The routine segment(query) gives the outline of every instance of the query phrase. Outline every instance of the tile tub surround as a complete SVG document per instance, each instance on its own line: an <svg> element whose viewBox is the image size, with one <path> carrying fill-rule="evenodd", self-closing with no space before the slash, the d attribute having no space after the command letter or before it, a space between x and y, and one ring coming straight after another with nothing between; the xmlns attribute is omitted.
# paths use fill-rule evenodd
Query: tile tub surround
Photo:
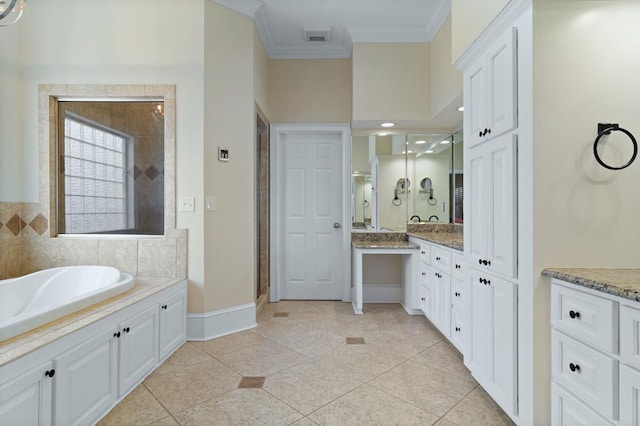
<svg viewBox="0 0 640 426"><path fill-rule="evenodd" d="M513 424L477 383L463 365L461 356L425 318L408 316L399 304L367 304L368 312L366 316L353 316L350 304L338 302L283 301L267 305L255 329L203 342L187 342L100 422L100 426L120 424L224 425L229 424L285 424L304 425L327 424L478 425L509 425ZM248 375L241 372L255 369L251 377L265 377L262 389L238 386ZM346 337L362 337L365 344L347 344ZM289 317L273 317L275 312L289 312ZM309 346L301 343L311 340L317 344ZM216 371L215 379L208 371Z"/></svg>
<svg viewBox="0 0 640 426"><path fill-rule="evenodd" d="M50 238L47 234L46 218L38 211L39 203L0 203L0 221L3 225L0 229L0 280L22 276L36 271L60 266L79 265L98 265L113 266L124 272L137 276L161 276L174 278L184 278L187 274L187 229L174 229L167 237L122 237L118 236L72 237Z"/></svg>
<svg viewBox="0 0 640 426"><path fill-rule="evenodd" d="M7 364L50 343L89 325L94 323L143 299L159 292L182 280L174 278L137 278L133 289L99 303L56 320L7 340L0 342L0 366Z"/></svg>
<svg viewBox="0 0 640 426"><path fill-rule="evenodd" d="M564 281L623 298L635 301L640 302L640 268L549 268L542 271L542 275Z"/></svg>

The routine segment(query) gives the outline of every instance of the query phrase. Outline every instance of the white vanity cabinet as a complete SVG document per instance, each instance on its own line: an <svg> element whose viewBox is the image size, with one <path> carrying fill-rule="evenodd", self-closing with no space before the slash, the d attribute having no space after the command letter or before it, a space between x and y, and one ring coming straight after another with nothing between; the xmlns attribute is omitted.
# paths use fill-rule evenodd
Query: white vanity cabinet
<svg viewBox="0 0 640 426"><path fill-rule="evenodd" d="M638 356L640 345L640 303L556 279L551 279L552 372L552 386L554 393L552 400L552 424L561 425L578 419L585 425L617 424L622 425L638 425L640 420L640 365Z"/></svg>
<svg viewBox="0 0 640 426"><path fill-rule="evenodd" d="M515 128L517 124L517 32L515 27L499 39L476 64L464 73L465 115L469 131L465 136L465 143L470 147L500 135Z"/></svg>
<svg viewBox="0 0 640 426"><path fill-rule="evenodd" d="M0 425L77 425L94 424L121 400L170 354L186 340L186 281L181 281L104 318L48 344L0 368Z"/></svg>
<svg viewBox="0 0 640 426"><path fill-rule="evenodd" d="M467 335L464 356L464 362L474 377L494 400L508 413L515 413L517 408L517 287L514 283L472 268L468 272L468 280L471 291L471 300L467 312L472 331Z"/></svg>
<svg viewBox="0 0 640 426"><path fill-rule="evenodd" d="M46 426L51 425L52 401L51 397L53 378L53 364L50 360L17 375L0 386L0 424L13 425L31 425ZM2 379L9 376L7 372L3 372Z"/></svg>

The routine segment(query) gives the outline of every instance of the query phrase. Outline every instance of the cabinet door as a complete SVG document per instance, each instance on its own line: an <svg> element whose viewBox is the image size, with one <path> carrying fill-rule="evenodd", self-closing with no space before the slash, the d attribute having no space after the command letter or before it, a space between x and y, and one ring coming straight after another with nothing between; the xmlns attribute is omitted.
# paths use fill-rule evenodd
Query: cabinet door
<svg viewBox="0 0 640 426"><path fill-rule="evenodd" d="M620 354L623 361L628 363L636 368L640 368L640 310L625 306L620 306L620 335L626 337L620 340Z"/></svg>
<svg viewBox="0 0 640 426"><path fill-rule="evenodd" d="M441 300L440 291L441 291L437 276L440 273L429 267L427 275L429 277L431 293L431 299L430 316L428 317L434 325L439 328L440 326L441 311L440 298Z"/></svg>
<svg viewBox="0 0 640 426"><path fill-rule="evenodd" d="M619 393L620 399L619 403L620 415L620 424L638 426L640 423L640 372L625 365L620 365L620 389Z"/></svg>
<svg viewBox="0 0 640 426"><path fill-rule="evenodd" d="M466 258L470 265L482 265L483 260L487 260L489 256L489 217L491 204L490 199L488 161L484 146L471 149L465 149L464 157L465 165L465 185L469 185L469 190L465 190L465 204L467 208L465 215L465 242L464 246Z"/></svg>
<svg viewBox="0 0 640 426"><path fill-rule="evenodd" d="M160 316L160 359L163 359L184 342L186 337L186 292L182 291L161 303Z"/></svg>
<svg viewBox="0 0 640 426"><path fill-rule="evenodd" d="M456 309L451 309L451 336L450 340L453 345L461 352L463 352L464 346L465 337L464 335L465 331L465 327L464 314Z"/></svg>
<svg viewBox="0 0 640 426"><path fill-rule="evenodd" d="M489 210L489 261L487 268L493 272L512 278L516 278L517 222L517 144L516 135L508 134L496 139L487 145L490 196L491 204Z"/></svg>
<svg viewBox="0 0 640 426"><path fill-rule="evenodd" d="M52 371L52 363L48 362L24 373L4 384L0 385L0 425L24 425L43 426L51 424L52 402L52 378L44 373ZM0 371L4 374L5 369Z"/></svg>
<svg viewBox="0 0 640 426"><path fill-rule="evenodd" d="M121 323L119 328L121 333L119 345L119 396L123 396L136 385L157 365L159 360L158 349L159 308L155 305Z"/></svg>
<svg viewBox="0 0 640 426"><path fill-rule="evenodd" d="M470 275L472 293L471 302L471 337L468 341L470 347L465 347L465 357L469 356L468 365L474 377L506 412L512 414L516 414L517 390L517 302L516 292L517 288L514 284L494 276L473 270Z"/></svg>
<svg viewBox="0 0 640 426"><path fill-rule="evenodd" d="M439 302L440 306L440 319L439 317L440 330L448 339L451 335L451 279L449 275L440 273L438 283L439 281L440 294L439 292L440 300Z"/></svg>
<svg viewBox="0 0 640 426"><path fill-rule="evenodd" d="M483 58L476 66L472 68L465 74L464 81L465 107L464 114L464 120L468 131L465 135L465 140L468 147L474 146L484 140L487 135L483 133L488 126L487 107L488 107L487 94L488 96L486 62Z"/></svg>
<svg viewBox="0 0 640 426"><path fill-rule="evenodd" d="M612 423L608 421L593 411L587 406L561 387L552 382L552 403L551 424L555 426L586 426L590 425L597 426L611 425Z"/></svg>
<svg viewBox="0 0 640 426"><path fill-rule="evenodd" d="M55 404L54 415L56 425L82 425L94 423L105 411L111 407L117 398L117 354L118 338L116 337L117 329L114 327L73 348L54 359L54 364L56 372L54 383Z"/></svg>
<svg viewBox="0 0 640 426"><path fill-rule="evenodd" d="M517 29L514 27L503 36L491 49L488 56L488 83L489 93L488 97L489 127L489 133L487 137L496 137L516 127L517 123L517 55L516 51L517 45Z"/></svg>

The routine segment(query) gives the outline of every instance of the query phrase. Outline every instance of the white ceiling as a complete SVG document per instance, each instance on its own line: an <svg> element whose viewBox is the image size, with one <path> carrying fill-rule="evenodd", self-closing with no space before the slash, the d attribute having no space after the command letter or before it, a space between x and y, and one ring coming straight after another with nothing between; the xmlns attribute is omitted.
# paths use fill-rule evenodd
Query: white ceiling
<svg viewBox="0 0 640 426"><path fill-rule="evenodd" d="M220 4L255 19L256 25L270 58L351 58L352 42L430 42L450 12L451 0L213 0ZM331 27L330 36L328 42L309 42L304 40L303 27Z"/></svg>

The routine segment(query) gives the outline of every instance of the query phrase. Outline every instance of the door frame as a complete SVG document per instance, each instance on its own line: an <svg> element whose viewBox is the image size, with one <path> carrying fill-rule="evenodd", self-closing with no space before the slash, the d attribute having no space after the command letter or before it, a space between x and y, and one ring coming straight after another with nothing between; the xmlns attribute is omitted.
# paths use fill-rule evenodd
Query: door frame
<svg viewBox="0 0 640 426"><path fill-rule="evenodd" d="M271 124L270 131L270 185L272 189L270 195L270 232L271 236L270 243L270 302L278 302L282 293L280 287L278 261L282 255L282 247L278 224L282 214L280 206L280 168L279 159L281 152L281 139L288 134L334 134L340 136L342 145L342 211L341 220L342 224L341 253L344 260L342 275L343 287L342 302L350 302L351 272L351 218L350 214L351 196L351 133L349 124Z"/></svg>

